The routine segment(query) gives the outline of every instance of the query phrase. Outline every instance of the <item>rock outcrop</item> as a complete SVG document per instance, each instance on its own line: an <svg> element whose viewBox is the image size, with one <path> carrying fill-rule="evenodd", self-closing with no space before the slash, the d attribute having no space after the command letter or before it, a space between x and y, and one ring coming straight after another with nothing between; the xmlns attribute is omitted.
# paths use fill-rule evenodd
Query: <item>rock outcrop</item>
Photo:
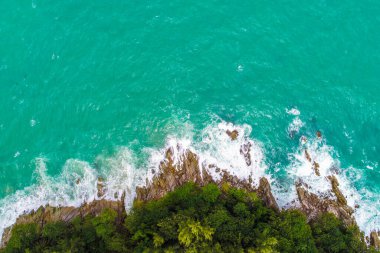
<svg viewBox="0 0 380 253"><path fill-rule="evenodd" d="M215 165L209 165L208 170L214 170L220 173L221 176L219 180L214 180L211 176L206 168L200 168L198 156L192 152L188 150L181 155L180 159L181 163L175 164L173 156L174 152L172 149L168 149L165 154L165 160L160 163L160 173L154 177L151 182L148 182L146 186L137 188L136 193L137 191L136 199L142 201L147 201L163 197L164 195L187 182L194 182L202 186L209 183L214 183L221 187L226 183L234 187L250 191L257 192L258 196L262 199L266 206L279 210L278 205L272 193L269 181L264 177L260 179L258 188L257 189L253 186L251 177L247 180L242 180L235 176L230 174L225 170L219 168ZM243 155L250 152L245 152L241 154Z"/></svg>
<svg viewBox="0 0 380 253"><path fill-rule="evenodd" d="M152 180L152 182L147 182L147 185L143 187L137 187L136 192L136 199L144 201L152 200L161 198L167 193L182 185L187 182L194 182L203 185L212 178L205 174L203 178L200 168L197 155L196 155L190 151L187 151L180 156L181 163L175 164L174 157L173 158L174 152L172 149L168 149L165 154L165 160L160 163L159 168L159 172ZM206 174L205 170L203 171Z"/></svg>
<svg viewBox="0 0 380 253"><path fill-rule="evenodd" d="M161 198L162 197L176 188L188 182L194 182L201 186L210 183L215 183L221 187L224 183L227 183L234 187L248 190L249 191L255 191L255 189L252 185L252 180L242 180L237 177L230 174L225 170L219 168L215 165L209 165L207 169L214 170L220 174L220 180L214 180L206 168L199 165L199 160L198 156L189 150L187 150L181 155L179 163L175 163L173 155L174 155L174 151L172 149L168 149L165 154L165 160L160 163L159 168L159 172L153 178L151 182L147 182L145 186L136 188L136 199L142 201L147 201ZM269 196L268 186L270 191L269 183L266 180L267 184L262 187L264 193ZM268 200L271 199L271 205L275 201L272 195L272 199L268 196Z"/></svg>
<svg viewBox="0 0 380 253"><path fill-rule="evenodd" d="M252 144L249 142L245 142L247 143L242 144L240 148L240 154L243 155L244 158L247 165L248 166L250 166L252 164L251 157L250 153Z"/></svg>
<svg viewBox="0 0 380 253"><path fill-rule="evenodd" d="M379 239L380 233L377 233L374 231L370 233L370 245L374 247L376 249L380 249L380 237Z"/></svg>
<svg viewBox="0 0 380 253"><path fill-rule="evenodd" d="M315 161L314 160L312 167L312 168L317 176L321 176L320 175L319 167L320 167L319 163L318 163Z"/></svg>
<svg viewBox="0 0 380 253"><path fill-rule="evenodd" d="M347 201L343 194L342 193L339 188L339 183L335 176L329 176L328 179L330 180L332 188L332 191L335 195L337 199L338 204L345 206L347 206Z"/></svg>
<svg viewBox="0 0 380 253"><path fill-rule="evenodd" d="M97 184L97 197L100 198L104 196L105 194L104 179L102 177L98 177Z"/></svg>
<svg viewBox="0 0 380 253"><path fill-rule="evenodd" d="M231 139L232 140L236 140L239 135L239 132L236 130L232 130L234 131L227 130L226 133Z"/></svg>
<svg viewBox="0 0 380 253"><path fill-rule="evenodd" d="M301 205L301 209L307 216L310 221L315 218L319 215L323 213L329 212L333 214L344 222L348 226L357 224L353 215L354 210L349 206L347 205L347 201L341 192L338 188L339 184L337 180L334 176L330 176L329 178L331 182L333 195L334 193L336 197L336 200L328 198L322 198L313 193L310 193L304 185L300 183L296 186L297 194Z"/></svg>
<svg viewBox="0 0 380 253"><path fill-rule="evenodd" d="M257 190L258 196L263 200L266 205L267 206L272 208L278 211L280 210L276 201L272 193L269 181L265 178L263 176L260 180L259 186Z"/></svg>
<svg viewBox="0 0 380 253"><path fill-rule="evenodd" d="M319 163L315 162L317 161L312 161L312 159L307 149L305 149L304 154L305 152L305 157L311 164L312 162L312 169L318 177L319 175L320 177L320 173L319 168L320 167Z"/></svg>

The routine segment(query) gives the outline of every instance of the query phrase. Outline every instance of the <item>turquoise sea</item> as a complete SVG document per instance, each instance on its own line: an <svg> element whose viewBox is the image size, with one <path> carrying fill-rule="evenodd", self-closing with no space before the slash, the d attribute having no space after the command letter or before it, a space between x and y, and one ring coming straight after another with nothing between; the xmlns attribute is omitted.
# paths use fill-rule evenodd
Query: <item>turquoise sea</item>
<svg viewBox="0 0 380 253"><path fill-rule="evenodd" d="M30 211L42 204L75 205L92 199L98 174L105 177L114 191L129 189L133 197L133 186L144 180L144 173L156 165L163 150L174 143L200 151L205 159L219 161L223 166L234 168L237 175L245 175L244 170L263 173L271 177L273 187L281 205L286 207L294 196L294 182L300 178L309 183L315 192L322 194L327 186L326 175L338 173L344 193L352 205L360 205L355 214L361 228L367 232L380 227L380 15L380 1L359 1L181 1L94 0L90 1L1 0L0 8L0 233L25 211ZM229 141L219 136L227 128L237 128L245 132L244 138L255 142L252 151L257 160L253 165L244 167L232 154ZM313 159L321 164L322 177L316 179L302 155L304 148L309 149ZM315 134L319 129L324 137L319 141ZM299 143L302 135L309 139L306 144Z"/></svg>

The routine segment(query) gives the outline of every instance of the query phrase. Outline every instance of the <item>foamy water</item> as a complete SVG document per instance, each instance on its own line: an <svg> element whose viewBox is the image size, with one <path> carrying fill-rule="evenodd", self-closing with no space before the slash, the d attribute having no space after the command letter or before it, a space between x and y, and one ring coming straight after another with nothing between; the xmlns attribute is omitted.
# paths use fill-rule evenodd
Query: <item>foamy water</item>
<svg viewBox="0 0 380 253"><path fill-rule="evenodd" d="M287 186L278 184L275 173L270 175L265 155L265 146L257 140L251 138L253 134L251 125L235 125L222 121L218 121L204 128L199 137L195 138L193 134L189 133L185 134L183 138L176 136L168 136L165 145L161 148L144 148L142 151L148 159L142 164L137 163L137 154L125 147L119 149L117 153L111 157L99 156L96 160L97 169L87 162L76 160L68 160L64 166L61 173L58 177L52 177L48 175L45 160L38 158L35 162L37 183L6 197L0 201L0 236L6 227L11 226L21 214L26 213L48 204L54 206L78 206L85 202L97 199L97 180L99 176L104 178L105 192L104 198L112 200L120 199L123 192L127 192L124 200L128 210L131 206L135 195L136 186L142 185L151 180L165 156L165 151L170 147L173 151L174 163L181 163L181 157L188 149L199 155L199 162L217 181L221 175L207 165L214 165L242 179L253 178L253 184L257 186L259 179L266 175L272 184L273 193L281 207L286 208L297 205L297 197L294 184L300 179L309 186L310 191L319 195L334 198L330 191L331 187L330 182L326 177L330 175L335 175L340 183L340 189L346 197L350 206L361 205L355 212L355 217L361 229L368 234L370 230L380 227L378 212L380 205L376 195L365 189L354 189L352 180L360 180L360 176L354 179L348 174L343 174L338 161L333 158L334 151L333 147L327 145L325 139L314 136L304 136L300 138L296 152L288 154L289 163L284 169L287 173ZM311 166L314 161L319 164L320 176L316 176ZM239 134L233 141L225 132L237 130ZM296 122L301 121L299 117L300 111L289 110ZM252 161L248 166L244 153L249 153ZM305 157L305 149L310 154L311 162ZM251 147L242 151L242 146ZM295 124L294 119L289 126ZM291 126L288 131L294 131ZM302 127L302 122L297 124Z"/></svg>

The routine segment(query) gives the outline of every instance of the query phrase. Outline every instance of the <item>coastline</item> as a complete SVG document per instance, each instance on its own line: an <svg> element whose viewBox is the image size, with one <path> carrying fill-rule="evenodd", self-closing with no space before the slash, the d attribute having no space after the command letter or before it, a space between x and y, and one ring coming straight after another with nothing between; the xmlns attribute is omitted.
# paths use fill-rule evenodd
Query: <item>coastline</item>
<svg viewBox="0 0 380 253"><path fill-rule="evenodd" d="M199 161L199 156L195 153L187 149L183 150L179 145L166 149L164 159L160 162L156 171L151 171L151 180L146 180L145 186L137 186L135 191L136 195L133 201L140 201L145 202L162 198L163 196L188 182L193 182L201 186L211 183L214 183L221 188L226 184L236 188L244 189L249 192L256 192L266 206L278 211L280 208L272 192L270 181L265 177L260 177L257 183L250 175L247 179L241 179L214 164L208 164L207 167ZM295 185L298 199L292 208L297 209L304 213L307 217L309 221L314 219L319 215L323 213L331 213L341 220L347 226L357 226L354 215L354 208L349 206L345 197L339 188L339 184L338 180L333 174L327 177L330 183L330 197L321 197L309 191L310 186L300 180ZM102 178L97 178L97 198L88 203L85 203L78 207L64 207L42 206L37 210L19 217L14 225L30 223L41 223L59 221L69 222L76 217L91 214L95 216L105 209L108 208L115 210L120 216L126 210L125 201L125 191L120 197L115 200L107 200L105 197L107 190ZM240 148L240 153L247 165L252 163L250 149L252 145L250 142L244 142ZM378 248L380 246L379 241L379 236L376 231L372 231L366 238L366 243ZM232 142L236 141L240 133L237 129L230 130L226 129L225 133ZM4 247L10 238L12 226L4 231L1 242L0 248ZM312 169L317 176L320 176L318 163L314 161ZM305 158L311 162L311 158L307 150L305 150Z"/></svg>

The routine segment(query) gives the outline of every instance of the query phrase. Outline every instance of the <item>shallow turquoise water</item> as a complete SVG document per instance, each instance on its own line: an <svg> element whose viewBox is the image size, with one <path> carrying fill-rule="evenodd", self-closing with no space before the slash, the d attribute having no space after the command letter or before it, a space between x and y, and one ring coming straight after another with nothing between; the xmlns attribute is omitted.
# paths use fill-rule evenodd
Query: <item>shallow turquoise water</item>
<svg viewBox="0 0 380 253"><path fill-rule="evenodd" d="M112 157L123 147L128 147L141 160L145 159L142 150L147 147L164 147L168 134L181 136L190 131L198 138L202 130L213 122L222 120L239 125L247 124L253 127L251 137L261 143L269 173L281 183L286 181L290 162L289 155L298 151L300 135L313 136L317 130L322 131L326 144L333 148L329 152L356 190L366 189L372 197L364 196L377 210L370 219L371 227L380 226L379 217L380 170L378 166L380 154L380 106L379 102L380 92L380 3L376 1L303 1L282 1L274 3L266 1L221 2L215 1L39 1L4 1L0 6L0 139L0 198L14 195L17 191L36 183L39 177L36 171L36 158L45 158L49 176L58 176L69 159L86 161L96 168L97 157ZM303 126L291 139L288 129L295 116L285 113L290 108L298 108ZM6 209L6 200L0 206Z"/></svg>

